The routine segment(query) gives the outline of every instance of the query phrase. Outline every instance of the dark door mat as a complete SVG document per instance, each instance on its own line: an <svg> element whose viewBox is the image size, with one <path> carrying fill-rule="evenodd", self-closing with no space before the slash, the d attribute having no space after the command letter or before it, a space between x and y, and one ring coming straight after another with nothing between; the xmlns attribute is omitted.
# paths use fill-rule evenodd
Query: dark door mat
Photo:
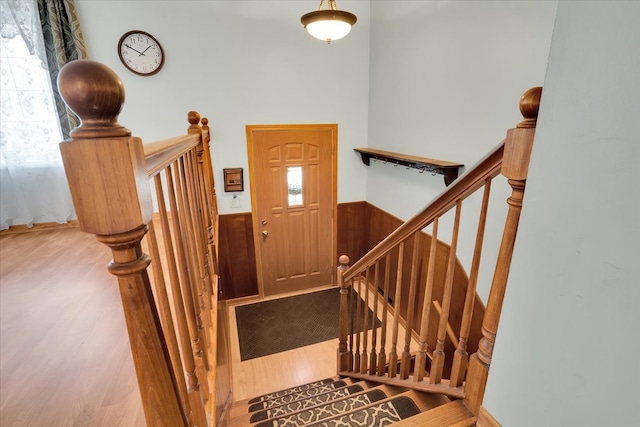
<svg viewBox="0 0 640 427"><path fill-rule="evenodd" d="M241 357L242 361L265 356L333 339L338 338L340 301L339 287L327 290L262 302L236 307L236 319ZM369 319L374 318L370 310ZM378 320L378 326L382 323Z"/></svg>

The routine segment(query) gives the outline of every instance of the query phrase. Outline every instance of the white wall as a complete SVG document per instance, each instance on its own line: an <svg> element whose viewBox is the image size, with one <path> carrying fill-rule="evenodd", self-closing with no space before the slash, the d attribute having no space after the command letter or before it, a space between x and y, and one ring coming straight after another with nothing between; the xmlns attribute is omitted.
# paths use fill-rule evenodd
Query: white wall
<svg viewBox="0 0 640 427"><path fill-rule="evenodd" d="M405 1L371 1L371 48L369 120L369 147L462 163L470 167L503 139L507 130L520 121L518 101L522 93L530 87L543 85L557 1ZM367 200L405 220L445 188L441 175L431 178L426 174L376 164L368 175Z"/></svg>
<svg viewBox="0 0 640 427"><path fill-rule="evenodd" d="M119 121L146 142L187 132L186 112L196 110L210 119L213 136L212 147L221 214L251 211L245 129L246 124L302 123L335 123L339 124L338 180L338 202L364 200L365 171L352 155L352 147L367 145L368 68L369 44L369 2L342 0L339 6L356 14L360 19L348 37L328 45L307 35L300 23L300 15L318 8L317 2L296 0L268 1L149 1L75 0L92 59L105 63L119 75L126 87L126 103ZM160 73L151 77L141 77L127 71L118 60L116 46L121 34L133 29L144 30L156 36L165 50L166 62ZM222 187L222 168L243 167L245 171L245 192L240 194L241 208L229 208L229 193L225 194Z"/></svg>
<svg viewBox="0 0 640 427"><path fill-rule="evenodd" d="M542 85L546 69L557 1L401 1L371 1L371 51L370 64L369 147L466 164L466 171L503 139L507 129L515 126L521 119L518 107L519 98L526 89ZM371 165L368 171L366 197L369 202L404 220L415 214L446 188L442 177L377 162ZM479 295L486 300L506 209L507 185L500 182L492 190L491 211L478 286ZM481 197L474 197L464 203L460 235L470 237L459 242L458 255L468 272L470 268ZM449 241L451 234L452 214L441 221L439 237Z"/></svg>
<svg viewBox="0 0 640 427"><path fill-rule="evenodd" d="M638 426L637 408L640 401L640 331L640 193L637 167L640 160L640 2L583 1L579 2L560 2L554 34L519 233L484 405L506 426Z"/></svg>

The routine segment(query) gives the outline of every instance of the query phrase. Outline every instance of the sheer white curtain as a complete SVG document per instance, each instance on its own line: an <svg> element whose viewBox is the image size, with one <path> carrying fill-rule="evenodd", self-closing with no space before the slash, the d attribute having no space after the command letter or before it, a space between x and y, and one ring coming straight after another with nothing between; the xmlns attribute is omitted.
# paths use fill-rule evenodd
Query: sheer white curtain
<svg viewBox="0 0 640 427"><path fill-rule="evenodd" d="M59 152L58 143L63 139L53 101L51 84L44 54L44 47L36 0L0 0L2 26L0 72L0 230L12 225L51 222L63 223L75 217L73 206Z"/></svg>

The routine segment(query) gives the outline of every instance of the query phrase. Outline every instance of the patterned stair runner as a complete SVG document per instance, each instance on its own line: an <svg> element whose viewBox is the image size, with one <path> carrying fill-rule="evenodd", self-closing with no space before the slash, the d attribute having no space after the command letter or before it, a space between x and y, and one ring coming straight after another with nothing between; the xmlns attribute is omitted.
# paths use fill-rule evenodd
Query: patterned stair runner
<svg viewBox="0 0 640 427"><path fill-rule="evenodd" d="M392 399L340 417L330 419L316 423L308 424L309 426L318 427L383 427L420 413L419 409L411 399L405 396L401 396Z"/></svg>
<svg viewBox="0 0 640 427"><path fill-rule="evenodd" d="M347 386L346 382L342 381L334 381L313 387L286 393L282 392L273 393L273 395L277 395L279 396L267 400L263 400L253 404L249 408L249 412L253 412L265 409L273 408L277 406L287 405L286 404L313 396L326 393Z"/></svg>
<svg viewBox="0 0 640 427"><path fill-rule="evenodd" d="M251 399L248 403L250 404L280 397L289 394L297 393L329 383L336 381L330 378L325 379L321 380L302 385L279 391L267 394Z"/></svg>
<svg viewBox="0 0 640 427"><path fill-rule="evenodd" d="M345 387L326 393L310 397L306 399L296 401L286 405L274 407L270 409L263 410L253 413L250 419L250 423L254 423L272 418L280 417L289 414L300 411L336 400L343 398L358 392L363 391L363 387L359 385L350 385L352 386Z"/></svg>
<svg viewBox="0 0 640 427"><path fill-rule="evenodd" d="M386 394L380 390L372 390L365 393L339 400L331 402L327 404L279 418L260 423L255 427L299 427L308 425L315 422L337 416L371 404L386 398Z"/></svg>

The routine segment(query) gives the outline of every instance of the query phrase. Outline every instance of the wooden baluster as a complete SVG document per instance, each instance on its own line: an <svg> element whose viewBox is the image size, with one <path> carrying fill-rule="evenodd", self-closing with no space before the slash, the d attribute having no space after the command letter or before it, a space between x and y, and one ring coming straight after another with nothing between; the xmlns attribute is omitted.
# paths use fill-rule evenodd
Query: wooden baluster
<svg viewBox="0 0 640 427"><path fill-rule="evenodd" d="M428 328L430 316L430 312L434 283L436 258L437 254L437 240L439 217L436 217L433 222L426 281L421 321L419 351L416 360L416 365L414 377L414 381L422 381L426 374L426 366L428 350Z"/></svg>
<svg viewBox="0 0 640 427"><path fill-rule="evenodd" d="M72 138L59 144L80 228L84 232L95 234L98 240L111 248L113 259L107 268L118 280L145 419L148 425L188 426L188 420L180 402L178 387L154 302L147 271L150 259L142 250L141 241L147 231L153 210L141 139L131 136L130 131L118 124L117 119L124 102L124 88L117 75L109 68L95 61L70 61L59 73L58 86L65 103L80 117L81 125L70 133Z"/></svg>
<svg viewBox="0 0 640 427"><path fill-rule="evenodd" d="M209 121L206 117L201 120L202 126L198 127L197 125L200 120L200 115L194 111L188 113L188 120L190 125L188 133L197 131L201 136L199 144L197 148L197 157L199 178L198 182L201 182L202 199L205 207L203 212L207 245L207 253L208 271L210 275L209 286L210 284L209 296L214 297L213 292L214 282L219 273L216 241L217 237L215 230L217 230L217 206L209 144L210 140L210 129L208 125Z"/></svg>
<svg viewBox="0 0 640 427"><path fill-rule="evenodd" d="M213 330L210 314L211 310L210 300L210 292L211 286L208 282L209 276L205 268L206 264L206 260L204 244L206 240L206 235L202 226L203 210L199 196L197 166L197 154L196 150L191 150L185 157L187 191L191 226L191 231L194 254L194 269L198 276L197 282L194 282L194 288L199 306L200 323L203 328L201 332L204 339L205 348L211 351L211 334ZM205 360L209 360L208 356Z"/></svg>
<svg viewBox="0 0 640 427"><path fill-rule="evenodd" d="M217 205L217 200L215 188L215 182L210 151L210 134L209 121L206 117L201 119L202 125L201 129L202 129L204 137L201 142L203 146L202 152L203 164L203 173L206 185L206 192L210 199L208 205L211 212L212 226L212 232L217 229L218 214ZM218 270L217 259L214 268L215 273L218 274ZM214 235L214 244L217 249L217 236Z"/></svg>
<svg viewBox="0 0 640 427"><path fill-rule="evenodd" d="M383 306L382 319L380 348L377 365L378 365L378 376L383 376L386 371L386 351L385 347L386 343L387 323L387 318L388 308L387 310L390 275L390 253L387 253L385 259L385 274L383 296Z"/></svg>
<svg viewBox="0 0 640 427"><path fill-rule="evenodd" d="M398 258L394 304L394 313L392 333L392 339L391 348L389 356L389 361L388 378L394 378L397 374L397 370L398 356L397 352L398 330L400 315L400 303L402 283L403 255L404 257L404 241L399 244Z"/></svg>
<svg viewBox="0 0 640 427"><path fill-rule="evenodd" d="M443 292L443 299L441 312L438 326L436 347L433 353L433 359L431 372L429 378L431 384L441 383L445 360L444 345L447 334L448 319L451 303L451 297L453 286L453 277L455 269L457 243L459 230L462 200L458 200L456 206L455 217L450 247L448 257L448 261Z"/></svg>
<svg viewBox="0 0 640 427"><path fill-rule="evenodd" d="M458 345L454 354L450 382L450 387L458 387L463 383L468 363L467 345L476 295L476 288L478 277L481 258L483 241L487 216L491 185L491 179L487 179L484 186L483 199L479 219L474 251L463 311Z"/></svg>
<svg viewBox="0 0 640 427"><path fill-rule="evenodd" d="M403 351L401 359L400 375L400 379L407 379L411 372L411 359L410 346L412 337L413 325L415 314L415 305L418 277L418 257L420 237L420 232L416 232L413 236L414 241L412 258L408 304L406 319L405 338Z"/></svg>
<svg viewBox="0 0 640 427"><path fill-rule="evenodd" d="M187 317L185 310L185 305L182 295L180 280L176 263L176 255L180 261L179 251L175 253L169 218L168 217L162 181L159 174L154 177L159 219L162 232L169 279L171 286L171 294L173 302L173 310L177 325L178 336L184 365L184 377L186 378L187 392L197 425L201 425L206 416L203 397L200 388L200 380L196 371L196 364L192 347ZM168 193L170 194L174 191L173 184L170 180L171 170L166 171ZM205 376L201 381L209 381ZM177 215L174 209L173 216Z"/></svg>
<svg viewBox="0 0 640 427"><path fill-rule="evenodd" d="M363 326L362 330L363 338L363 345L360 370L360 373L364 374L367 373L368 359L369 355L367 349L368 340L369 310L369 273L370 269L368 266L365 271L364 295L363 308L363 323L362 321Z"/></svg>
<svg viewBox="0 0 640 427"><path fill-rule="evenodd" d="M354 367L355 365L354 344L355 324L355 319L356 311L355 304L357 296L355 291L354 280L352 277L349 288L350 289L349 298L349 346L349 371L355 371Z"/></svg>
<svg viewBox="0 0 640 427"><path fill-rule="evenodd" d="M193 422L193 415L185 382L180 380L183 376L183 367L182 363L176 335L176 328L173 321L162 265L161 259L158 246L158 239L153 221L149 223L148 244L152 262L152 267L154 275L154 283L156 299L161 321L171 360L180 395L181 402L190 425L195 425L198 423ZM204 406L201 404L202 412L204 415Z"/></svg>
<svg viewBox="0 0 640 427"><path fill-rule="evenodd" d="M208 242L205 251L205 273L208 277L206 285L208 286L207 293L212 298L213 286L213 277L217 272L217 258L215 254L214 229L213 212L211 208L212 200L212 193L210 189L209 172L211 168L208 143L208 126L203 125L209 121L205 118L202 119L203 126L199 126L200 120L200 115L194 111L189 111L188 116L189 125L188 133L197 133L200 137L199 143L196 149L196 153L197 177L196 181L200 193L199 198L201 202L201 210L200 214L202 223L203 241Z"/></svg>
<svg viewBox="0 0 640 427"><path fill-rule="evenodd" d="M362 280L362 276L363 275L359 274L357 284L357 291L355 297L357 298L356 302L355 331L356 342L355 345L355 355L353 371L358 373L360 372L361 362L360 344L361 342L361 329L360 325L361 321L361 313L362 301L361 294Z"/></svg>
<svg viewBox="0 0 640 427"><path fill-rule="evenodd" d="M514 129L508 129L505 141L504 153L501 173L507 178L512 190L511 196L507 201L508 211L489 296L483 320L482 333L478 351L470 359L468 372L465 387L465 404L474 414L478 414L484 395L489 370L506 287L526 184L529 163L542 90L541 86L527 90L520 99L520 110L524 118Z"/></svg>
<svg viewBox="0 0 640 427"><path fill-rule="evenodd" d="M347 255L340 256L338 261L340 265L337 270L337 279L340 290L339 336L339 344L337 354L337 358L338 374L349 369L349 360L350 356L347 344L347 339L349 331L348 324L349 320L348 318L349 290L348 281L346 284L343 278L343 272L348 268L349 258Z"/></svg>
<svg viewBox="0 0 640 427"><path fill-rule="evenodd" d="M372 322L372 340L371 344L372 346L370 355L369 368L369 372L371 375L375 375L377 371L376 364L378 356L376 351L377 339L377 325L378 315L379 293L379 261L377 261L375 265L374 282L374 292Z"/></svg>
<svg viewBox="0 0 640 427"><path fill-rule="evenodd" d="M194 303L194 311L196 318L197 332L200 340L200 344L202 351L200 356L203 362L205 371L209 369L208 354L205 350L209 348L209 340L203 313L201 309L202 305L202 296L201 283L202 275L197 241L196 237L197 233L193 218L196 208L193 200L190 161L190 153L188 153L178 160L179 166L177 170L179 178L176 182L177 193L180 206L181 219L184 229L183 233L186 255L189 263L190 281L188 282ZM208 386L202 385L203 394L208 397Z"/></svg>
<svg viewBox="0 0 640 427"><path fill-rule="evenodd" d="M184 204L177 201L176 198L181 199L181 188L178 174L174 171L179 167L176 161L173 167L169 166L166 170L166 180L171 212L171 216L176 243L175 247L178 260L178 269L180 280L180 290L182 297L189 333L191 344L192 353L195 359L197 377L202 378L207 378L203 357L203 353L199 336L193 297L190 285L192 278L189 267L185 245L186 241L183 236L182 225L184 218ZM208 389L202 390L203 385L208 388L208 384L205 386L206 381L200 381L201 393L204 396L208 395ZM174 292L178 292L177 288Z"/></svg>

